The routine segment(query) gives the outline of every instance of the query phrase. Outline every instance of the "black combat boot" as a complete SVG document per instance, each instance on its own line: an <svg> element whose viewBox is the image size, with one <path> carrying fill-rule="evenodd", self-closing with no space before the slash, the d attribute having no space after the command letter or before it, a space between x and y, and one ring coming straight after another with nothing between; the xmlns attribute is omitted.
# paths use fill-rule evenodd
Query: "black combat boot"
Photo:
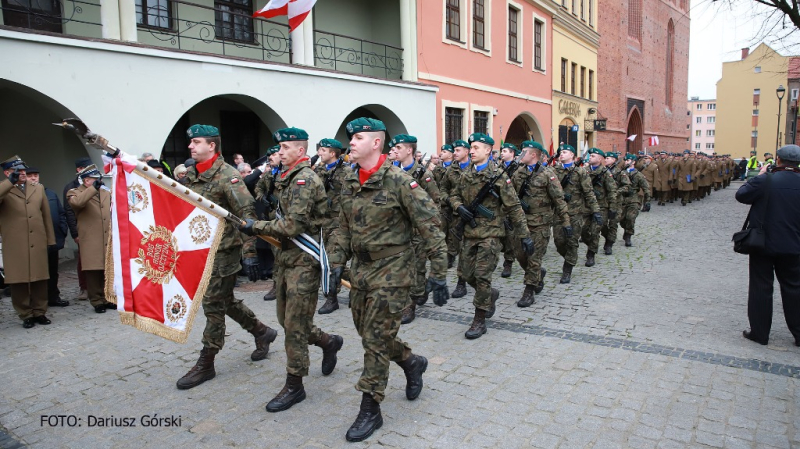
<svg viewBox="0 0 800 449"><path fill-rule="evenodd" d="M419 296L412 296L411 298L414 303L419 306L426 304L429 298L429 294L427 292L426 294Z"/></svg>
<svg viewBox="0 0 800 449"><path fill-rule="evenodd" d="M326 297L326 301L322 307L318 311L319 314L329 314L338 309L339 309L338 299L336 291L330 291Z"/></svg>
<svg viewBox="0 0 800 449"><path fill-rule="evenodd" d="M307 397L302 382L302 377L289 374L288 373L286 383L282 389L266 406L266 410L269 412L278 412L286 410L290 408L295 404L302 402Z"/></svg>
<svg viewBox="0 0 800 449"><path fill-rule="evenodd" d="M492 287L491 292L491 307L490 311L486 312L486 318L492 318L496 311L496 303L499 297L499 290Z"/></svg>
<svg viewBox="0 0 800 449"><path fill-rule="evenodd" d="M632 244L631 239L632 235L626 232L625 234L624 232L623 238L626 247L632 247Z"/></svg>
<svg viewBox="0 0 800 449"><path fill-rule="evenodd" d="M271 301L276 299L276 284L274 281L270 284L272 285L269 290L268 289L263 298L266 301Z"/></svg>
<svg viewBox="0 0 800 449"><path fill-rule="evenodd" d="M521 298L517 303L517 306L522 308L531 306L535 301L535 290L534 286L530 285L526 285L524 292Z"/></svg>
<svg viewBox="0 0 800 449"><path fill-rule="evenodd" d="M407 400L414 400L420 395L423 385L422 374L426 371L428 364L428 360L422 356L412 354L409 358L404 361L396 363L403 369L407 380L406 391Z"/></svg>
<svg viewBox="0 0 800 449"><path fill-rule="evenodd" d="M451 294L452 299L453 298L460 298L466 296L467 292L466 287L466 282L463 278L459 278L456 287Z"/></svg>
<svg viewBox="0 0 800 449"><path fill-rule="evenodd" d="M544 280L547 273L547 270L543 268L540 268L540 280L537 284L534 289L534 293L537 294L541 293L543 289L544 285Z"/></svg>
<svg viewBox="0 0 800 449"><path fill-rule="evenodd" d="M254 337L255 339L256 348L251 355L251 360L256 361L262 360L266 358L269 351L269 346L276 338L278 334L276 330L270 328L259 321L256 325L250 332Z"/></svg>
<svg viewBox="0 0 800 449"><path fill-rule="evenodd" d="M454 255L448 254L448 269L454 268L453 267L455 262L456 256Z"/></svg>
<svg viewBox="0 0 800 449"><path fill-rule="evenodd" d="M565 261L562 269L563 273L560 282L562 284L569 284L571 281L571 277L572 271L574 266L570 264Z"/></svg>
<svg viewBox="0 0 800 449"><path fill-rule="evenodd" d="M332 373L337 363L337 354L343 345L343 338L338 335L324 333L321 338L315 345L319 347L323 350L322 369L322 374L327 376Z"/></svg>
<svg viewBox="0 0 800 449"><path fill-rule="evenodd" d="M595 252L589 250L586 255L586 259L585 266L587 267L591 267L595 265Z"/></svg>
<svg viewBox="0 0 800 449"><path fill-rule="evenodd" d="M502 278L507 278L511 276L511 272L513 264L513 261L506 260L503 265L503 269L501 275Z"/></svg>
<svg viewBox="0 0 800 449"><path fill-rule="evenodd" d="M613 251L613 243L612 243L608 240L606 240L604 246L604 254L607 255L612 255Z"/></svg>
<svg viewBox="0 0 800 449"><path fill-rule="evenodd" d="M219 350L210 348L203 348L200 353L199 359L193 367L181 378L177 382L177 388L182 390L192 388L201 384L206 381L215 378L214 359Z"/></svg>
<svg viewBox="0 0 800 449"><path fill-rule="evenodd" d="M403 309L401 319L401 325L410 323L414 321L415 315L416 303L412 300L410 305Z"/></svg>
<svg viewBox="0 0 800 449"><path fill-rule="evenodd" d="M362 441L371 436L373 432L381 427L383 422L379 403L375 400L371 394L367 393L363 393L362 400L359 413L355 421L348 430L346 434L346 440L352 442L357 442Z"/></svg>
<svg viewBox="0 0 800 449"><path fill-rule="evenodd" d="M487 332L485 321L486 315L486 311L480 309L476 309L474 317L470 327L466 332L464 336L468 339L476 339L480 337Z"/></svg>

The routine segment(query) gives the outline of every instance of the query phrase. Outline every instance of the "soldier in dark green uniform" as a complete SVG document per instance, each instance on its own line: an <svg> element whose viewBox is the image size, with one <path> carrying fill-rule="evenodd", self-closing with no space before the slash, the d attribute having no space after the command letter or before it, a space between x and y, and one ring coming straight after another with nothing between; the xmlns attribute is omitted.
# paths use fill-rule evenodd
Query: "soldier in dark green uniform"
<svg viewBox="0 0 800 449"><path fill-rule="evenodd" d="M441 147L440 155L441 163L434 168L433 174L440 192L440 216L442 223L442 230L445 235L448 251L448 269L453 267L458 251L458 243L453 234L449 232L454 218L454 212L449 206L446 201L447 197L445 193L446 175L449 168L453 163L454 153L454 149L452 145L446 144Z"/></svg>
<svg viewBox="0 0 800 449"><path fill-rule="evenodd" d="M458 225L460 220L456 214L450 202L451 193L456 189L461 175L469 166L469 145L466 141L460 140L456 140L452 145L454 151L453 158L454 162L449 166L445 174L440 191L442 197L442 201L453 214L448 230L448 234L452 240L455 247L455 253L450 253L452 247L448 246L448 254L453 254L453 258L448 260L448 263L461 253L462 243L455 229ZM462 275L460 262L457 266L457 274L458 278L456 287L453 291L451 296L454 298L460 298L466 296L467 292L466 287L466 282Z"/></svg>
<svg viewBox="0 0 800 449"><path fill-rule="evenodd" d="M526 308L535 302L535 295L542 291L546 270L541 266L551 235L551 226L556 226L554 215L558 217L558 222L566 234L571 236L573 231L570 224L570 219L562 188L553 170L540 164L547 154L542 145L534 141L524 141L521 145L522 151L526 151L520 162L522 168L514 173L512 180L526 218L528 229L534 244L535 251L531 257L521 251L517 251L520 264L525 270L524 282L525 289L521 298L516 305Z"/></svg>
<svg viewBox="0 0 800 449"><path fill-rule="evenodd" d="M339 226L340 198L342 188L347 169L349 165L345 163L342 155L343 147L339 141L334 139L322 139L318 145L317 153L319 157L319 162L316 167L315 172L323 182L328 200L328 207L323 226L323 238L327 248L335 237ZM327 314L331 313L339 308L337 295L341 286L332 286L326 298L326 303L318 310L318 314Z"/></svg>
<svg viewBox="0 0 800 449"><path fill-rule="evenodd" d="M343 337L325 333L315 326L313 322L320 284L320 263L292 239L304 234L313 239L319 239L321 225L326 217L328 200L322 181L312 170L307 155L308 135L304 130L296 128L286 128L275 131L274 138L280 145L279 155L284 169L276 180L276 194L278 201L275 220L265 221L246 220L246 224L240 228L247 235L268 235L280 240L281 246L276 255L277 316L286 333L285 346L287 357L287 378L285 386L265 407L268 412L277 412L285 410L307 398L301 378L308 375L309 365L308 345L319 346L323 350L322 371L323 375L331 374L337 362L337 353L343 345Z"/></svg>
<svg viewBox="0 0 800 449"><path fill-rule="evenodd" d="M414 179L401 169L386 162L387 156L381 153L386 143L385 126L380 120L361 118L348 123L346 128L350 141L350 158L356 163L355 170L348 172L342 190L339 234L330 249L331 285L340 283L345 263L352 257L350 303L354 323L364 349L364 367L355 389L363 393L359 415L346 434L347 441L363 441L384 423L379 404L384 399L391 361L396 362L404 371L406 378L406 398L414 401L419 395L423 387L422 375L427 368L427 358L412 353L410 346L397 337L402 311L410 303L409 290L414 284L414 270L415 254L411 246L415 229L427 244L426 252L431 262L431 274L425 289L433 293L434 302L441 307L449 297L445 278L447 269L446 245L440 227L438 208Z"/></svg>
<svg viewBox="0 0 800 449"><path fill-rule="evenodd" d="M389 145L393 150L396 157L394 164L412 177L422 189L426 192L438 207L440 200L440 192L431 172L416 160L415 155L417 147L417 141L416 137L404 134L396 135L391 141ZM412 238L412 244L415 254L415 282L410 291L411 303L403 310L401 324L411 323L415 318L416 305L424 305L428 298L425 293L426 279L426 266L427 256L425 243L417 231Z"/></svg>
<svg viewBox="0 0 800 449"><path fill-rule="evenodd" d="M581 239L588 247L585 266L590 267L595 264L595 256L599 248L599 240L601 233L605 236L607 232L609 219L616 218L617 188L613 176L605 167L605 154L597 148L588 149L589 158L588 171L601 217L601 225L585 226L582 230ZM593 212L587 211L583 219L588 222Z"/></svg>
<svg viewBox="0 0 800 449"><path fill-rule="evenodd" d="M619 153L613 152L605 152L605 164L607 169L612 175L617 187L617 202L615 203L613 218L610 213L606 225L602 231L604 238L605 236L604 252L607 256L613 254L613 245L616 241L618 228L622 213L623 203L622 199L627 196L630 189L630 179L624 168L618 165Z"/></svg>
<svg viewBox="0 0 800 449"><path fill-rule="evenodd" d="M504 224L506 227L506 233L504 237L501 241L503 246L503 255L504 259L501 277L506 278L511 277L513 264L515 257L515 249L517 245L514 238L513 230L510 226L510 222L504 218ZM504 143L501 147L499 164L506 167L508 177L512 179L517 165L514 158L521 156L521 150L511 143Z"/></svg>
<svg viewBox="0 0 800 449"><path fill-rule="evenodd" d="M553 167L564 192L564 199L568 207L568 211L573 232L572 236L567 235L561 227L553 227L554 242L558 252L564 259L563 271L560 283L565 284L571 282L572 271L577 262L578 239L582 234L584 224L591 227L590 223L584 223L584 215L588 212L590 218L594 225L600 227L603 222L588 174L583 167L575 166L575 149L569 145L561 145L558 150L560 162Z"/></svg>
<svg viewBox="0 0 800 449"><path fill-rule="evenodd" d="M638 215L642 200L639 194L640 191L644 192L643 196L644 206L643 211L650 211L650 186L642 173L635 169L635 156L631 154L625 155L625 162L627 166L626 172L627 172L631 182L629 190L626 194L621 197L623 207L621 223L624 230L623 238L626 247L632 246L631 237L635 231L635 222Z"/></svg>
<svg viewBox="0 0 800 449"><path fill-rule="evenodd" d="M464 224L462 253L459 263L464 278L476 291L474 299L475 313L471 326L464 335L467 339L477 339L487 332L485 319L494 315L499 291L491 287L492 275L496 267L501 249L501 239L506 235L506 229L503 223L503 215L510 220L516 238L520 240L522 250L530 257L534 252L534 245L527 228L524 214L511 181L505 174L501 174L502 169L488 159L495 141L491 137L481 133L475 133L470 136L469 140L471 144L470 153L472 163L468 169L464 171L455 189L451 192L450 203ZM487 195L480 203L481 209L472 206L479 192L486 184L493 181L494 194Z"/></svg>
<svg viewBox="0 0 800 449"><path fill-rule="evenodd" d="M196 365L176 383L179 389L189 389L215 377L214 358L224 344L226 314L254 336L256 347L250 358L254 361L262 360L267 357L270 343L276 339L277 331L261 323L252 311L238 299L234 297L233 290L242 257L249 277L258 279L258 261L253 240L245 244L239 231L234 225L226 222L224 232L215 257L211 278L202 302L204 313L207 320L202 340L203 347ZM185 186L243 219L255 219L253 200L239 172L224 161L221 155L221 139L217 128L206 125L194 125L186 131L190 142L189 149L196 164L188 169Z"/></svg>

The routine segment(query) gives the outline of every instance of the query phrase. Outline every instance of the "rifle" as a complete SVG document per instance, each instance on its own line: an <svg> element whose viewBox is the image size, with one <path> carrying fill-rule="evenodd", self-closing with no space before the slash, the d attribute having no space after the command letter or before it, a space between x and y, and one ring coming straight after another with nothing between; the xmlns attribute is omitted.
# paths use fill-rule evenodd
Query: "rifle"
<svg viewBox="0 0 800 449"><path fill-rule="evenodd" d="M566 189L566 186L570 184L571 182L571 178L574 172L575 168L574 164L573 167L569 168L567 174L560 182L562 189ZM565 192L564 194L564 198L565 202L569 203L571 200L571 194Z"/></svg>
<svg viewBox="0 0 800 449"><path fill-rule="evenodd" d="M480 215L490 220L495 218L495 213L481 204L490 194L496 198L501 198L496 190L494 185L507 171L508 166L504 164L499 172L485 183L479 191L471 203L466 208L474 215ZM464 228L467 223L462 216L460 220L454 229L454 233L459 240L463 235ZM468 222L471 228L477 228L478 225L474 217Z"/></svg>
<svg viewBox="0 0 800 449"><path fill-rule="evenodd" d="M341 155L338 159L336 164L330 171L326 176L324 183L324 187L327 192L334 188L333 181L335 174L343 164L346 156L349 154L350 148L348 147L347 151Z"/></svg>
<svg viewBox="0 0 800 449"><path fill-rule="evenodd" d="M534 168L525 180L522 185L518 194L520 204L523 210L527 214L530 210L530 205L523 200L526 194L533 176L538 173L541 167L541 164L537 162Z"/></svg>
<svg viewBox="0 0 800 449"><path fill-rule="evenodd" d="M262 196L261 200L265 205L265 216L269 216L272 211L277 208L278 201L274 194L274 190L279 176L282 168L282 163L279 164L275 172L272 176L273 178L268 191Z"/></svg>

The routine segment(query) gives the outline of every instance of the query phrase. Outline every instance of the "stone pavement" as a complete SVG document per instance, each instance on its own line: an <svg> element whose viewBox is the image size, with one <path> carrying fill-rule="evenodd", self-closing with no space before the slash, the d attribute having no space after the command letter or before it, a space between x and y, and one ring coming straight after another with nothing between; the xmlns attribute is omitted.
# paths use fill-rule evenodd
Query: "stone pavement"
<svg viewBox="0 0 800 449"><path fill-rule="evenodd" d="M402 329L401 336L430 361L421 398L412 402L405 400L403 373L393 365L383 409L385 425L364 443L347 444L343 436L357 414L360 396L353 388L362 367L362 351L347 308L315 319L321 328L342 334L346 342L333 375L320 375L321 351L311 347L312 374L305 381L308 398L288 411L269 415L263 407L283 386L285 375L282 329L267 361L251 362L252 337L233 323L225 349L217 356L217 378L195 389L180 392L173 385L196 361L205 319L199 314L188 343L182 346L120 324L113 312L97 315L85 301L51 311L52 325L23 330L7 298L0 300L0 379L0 447L27 444L33 447L243 446L248 447L424 447L649 448L718 447L787 448L800 446L800 362L777 298L770 345L764 348L741 337L746 327L747 258L731 251L730 235L741 227L747 209L733 200L736 184L686 208L674 203L640 215L633 249L617 243L612 256L599 255L595 268L576 267L571 285L559 285L561 261L551 243L544 265L548 270L545 289L528 310L515 307L522 290L522 272L516 264L510 280L496 279L502 295L486 336L471 342L462 337L472 316L472 293L441 308L429 304L419 309L418 319ZM261 301L263 283L245 284L237 291L264 322L276 327L274 303ZM136 428L90 426L91 417L135 418ZM181 418L177 427L142 427L142 415ZM64 264L62 283L66 298L76 295L74 267ZM63 425L42 424L42 416L66 415ZM81 426L68 427L71 418Z"/></svg>

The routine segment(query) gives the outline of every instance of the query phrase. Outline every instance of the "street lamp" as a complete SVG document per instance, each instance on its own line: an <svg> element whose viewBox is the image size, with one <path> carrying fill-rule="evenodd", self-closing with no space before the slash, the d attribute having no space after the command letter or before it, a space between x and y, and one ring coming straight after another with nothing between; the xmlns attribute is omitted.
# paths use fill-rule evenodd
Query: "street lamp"
<svg viewBox="0 0 800 449"><path fill-rule="evenodd" d="M776 91L777 98L779 99L779 107L778 122L776 136L776 151L780 146L780 131L781 127L780 124L781 120L782 104L782 100L784 97L786 90L783 85L779 85Z"/></svg>

